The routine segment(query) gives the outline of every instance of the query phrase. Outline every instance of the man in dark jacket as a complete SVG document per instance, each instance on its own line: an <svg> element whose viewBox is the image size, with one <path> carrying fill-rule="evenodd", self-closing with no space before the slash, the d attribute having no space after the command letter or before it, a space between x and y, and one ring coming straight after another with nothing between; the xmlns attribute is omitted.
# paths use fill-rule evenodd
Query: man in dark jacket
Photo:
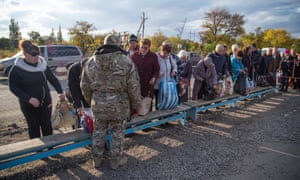
<svg viewBox="0 0 300 180"><path fill-rule="evenodd" d="M222 44L218 44L217 46L216 44L215 52L212 53L208 55L212 60L212 61L215 66L217 74L217 80L223 80L226 76L228 72L228 66L227 61L225 55L225 50L223 45Z"/></svg>
<svg viewBox="0 0 300 180"><path fill-rule="evenodd" d="M83 109L84 108L88 108L90 107L88 103L85 100L82 94L82 92L80 88L80 84L82 68L85 63L88 59L87 57L80 62L75 63L71 65L68 69L68 84L69 92L71 96L69 99L71 99L72 102L74 107L76 110L78 115L80 115Z"/></svg>

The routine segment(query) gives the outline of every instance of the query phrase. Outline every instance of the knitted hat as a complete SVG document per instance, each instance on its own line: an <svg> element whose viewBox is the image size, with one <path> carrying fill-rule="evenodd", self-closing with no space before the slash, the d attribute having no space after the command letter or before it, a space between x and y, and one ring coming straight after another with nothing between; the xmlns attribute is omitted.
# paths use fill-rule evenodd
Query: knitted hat
<svg viewBox="0 0 300 180"><path fill-rule="evenodd" d="M120 46L121 42L119 36L114 34L109 34L105 37L104 41L104 45L113 45Z"/></svg>
<svg viewBox="0 0 300 180"><path fill-rule="evenodd" d="M138 42L137 36L136 36L133 34L131 34L129 38L129 42L134 41Z"/></svg>

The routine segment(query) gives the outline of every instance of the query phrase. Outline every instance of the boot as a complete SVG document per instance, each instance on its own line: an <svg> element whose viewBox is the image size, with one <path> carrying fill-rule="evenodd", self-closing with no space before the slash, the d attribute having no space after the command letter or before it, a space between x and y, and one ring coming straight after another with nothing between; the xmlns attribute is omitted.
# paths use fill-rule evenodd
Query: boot
<svg viewBox="0 0 300 180"><path fill-rule="evenodd" d="M128 157L123 156L119 157L120 158L110 160L110 168L114 170L118 169L119 167L125 165L127 162L127 158Z"/></svg>

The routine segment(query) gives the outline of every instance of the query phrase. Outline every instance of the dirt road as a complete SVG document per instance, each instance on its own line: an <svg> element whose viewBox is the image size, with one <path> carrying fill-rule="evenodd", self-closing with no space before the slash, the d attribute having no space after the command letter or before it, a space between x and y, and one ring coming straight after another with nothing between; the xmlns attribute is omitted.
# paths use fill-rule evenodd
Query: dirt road
<svg viewBox="0 0 300 180"><path fill-rule="evenodd" d="M127 164L116 171L110 170L106 161L100 169L93 169L91 161L91 154L89 148L83 148L59 155L5 170L0 171L0 179L206 179L210 180L229 179L257 179L287 180L300 179L300 92L290 92L289 93L269 95L260 99L255 99L240 102L236 108L222 108L199 114L198 121L190 122L184 127L178 124L171 124L142 131L127 137L125 151L129 160ZM27 134L26 129L17 133L1 133L0 145L26 138ZM10 129L18 129L18 126Z"/></svg>

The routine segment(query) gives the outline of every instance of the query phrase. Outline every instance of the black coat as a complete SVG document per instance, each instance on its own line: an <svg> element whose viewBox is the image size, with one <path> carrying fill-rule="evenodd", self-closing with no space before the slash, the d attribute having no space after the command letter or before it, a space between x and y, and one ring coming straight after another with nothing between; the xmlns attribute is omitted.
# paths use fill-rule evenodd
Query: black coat
<svg viewBox="0 0 300 180"><path fill-rule="evenodd" d="M41 69L35 70L39 67L35 68L36 67L32 66L32 71L27 69L22 68L22 66L15 65L11 70L9 76L9 87L12 92L19 98L20 103L29 103L29 98L34 97L38 99L42 105L45 103L51 104L51 97L49 88L47 82L49 81L51 85L55 88L58 93L63 93L63 91L60 84L58 80L54 75L48 66ZM26 64L29 68L31 65ZM25 61L21 59L20 59L19 61Z"/></svg>
<svg viewBox="0 0 300 180"><path fill-rule="evenodd" d="M68 77L68 85L71 95L73 102L74 108L87 107L89 107L88 103L85 100L83 96L80 88L80 84L82 68L87 59L84 60L84 61L73 64L70 68L69 66Z"/></svg>

